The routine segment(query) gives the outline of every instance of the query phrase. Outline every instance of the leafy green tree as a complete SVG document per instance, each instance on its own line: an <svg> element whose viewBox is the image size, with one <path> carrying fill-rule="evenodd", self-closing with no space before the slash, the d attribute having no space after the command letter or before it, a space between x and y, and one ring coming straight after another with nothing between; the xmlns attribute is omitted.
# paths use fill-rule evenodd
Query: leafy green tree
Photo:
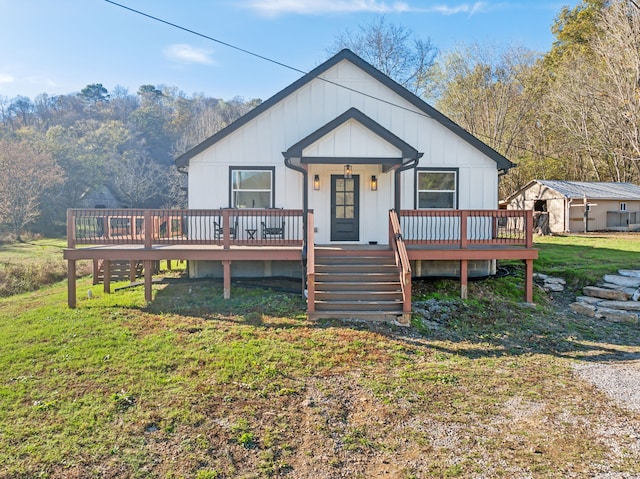
<svg viewBox="0 0 640 479"><path fill-rule="evenodd" d="M78 96L84 101L90 104L104 103L108 101L109 97L108 91L100 82L95 84L91 84L82 89Z"/></svg>

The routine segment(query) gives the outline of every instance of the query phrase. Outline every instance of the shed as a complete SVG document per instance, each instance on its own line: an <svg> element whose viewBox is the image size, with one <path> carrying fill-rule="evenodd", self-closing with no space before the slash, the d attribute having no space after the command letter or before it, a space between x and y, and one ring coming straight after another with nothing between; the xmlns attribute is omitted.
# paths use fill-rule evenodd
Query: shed
<svg viewBox="0 0 640 479"><path fill-rule="evenodd" d="M613 182L583 182L559 180L536 180L531 181L508 197L505 201L508 209L532 209L534 213L534 222L540 232L561 233L597 231L640 231L640 186L631 183Z"/></svg>

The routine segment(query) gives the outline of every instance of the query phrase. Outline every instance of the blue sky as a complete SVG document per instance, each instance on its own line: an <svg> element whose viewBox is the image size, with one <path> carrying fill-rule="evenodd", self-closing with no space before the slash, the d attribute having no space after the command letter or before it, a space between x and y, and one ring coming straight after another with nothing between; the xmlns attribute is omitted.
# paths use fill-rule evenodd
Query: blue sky
<svg viewBox="0 0 640 479"><path fill-rule="evenodd" d="M133 93L143 84L175 86L189 95L196 93L226 99L236 97L266 99L299 78L300 74L120 8L103 0L0 0L0 97L11 98L20 95L32 97L45 92L51 95L75 93L91 83L101 83L110 91L118 84ZM445 52L459 43L519 44L536 51L546 52L552 45L551 23L564 4L574 6L578 1L526 0L491 0L481 1L445 0L113 0L121 4L305 71L310 70L328 57L327 51L339 34L347 29L354 31L383 13L387 22L404 26Z"/></svg>

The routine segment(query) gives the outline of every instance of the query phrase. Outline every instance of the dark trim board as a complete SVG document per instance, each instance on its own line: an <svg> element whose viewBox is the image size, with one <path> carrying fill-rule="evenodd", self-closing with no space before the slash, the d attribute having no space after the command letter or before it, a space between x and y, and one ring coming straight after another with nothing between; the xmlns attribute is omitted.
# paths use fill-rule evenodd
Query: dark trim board
<svg viewBox="0 0 640 479"><path fill-rule="evenodd" d="M304 149L319 140L345 123L353 119L382 139L396 148L402 153L401 158L414 159L421 156L416 149L394 134L355 108L350 108L342 114L318 129L289 148L283 155L289 158L300 158Z"/></svg>

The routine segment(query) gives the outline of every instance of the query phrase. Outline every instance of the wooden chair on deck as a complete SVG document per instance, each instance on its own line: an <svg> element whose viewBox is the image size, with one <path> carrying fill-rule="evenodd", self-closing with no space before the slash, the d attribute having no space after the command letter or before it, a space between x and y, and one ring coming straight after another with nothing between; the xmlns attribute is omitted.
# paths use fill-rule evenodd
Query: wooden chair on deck
<svg viewBox="0 0 640 479"><path fill-rule="evenodd" d="M285 222L283 218L275 217L272 221L268 223L264 221L261 222L262 228L262 238L265 239L274 238L278 238L284 240L285 236Z"/></svg>
<svg viewBox="0 0 640 479"><path fill-rule="evenodd" d="M214 239L222 239L224 232L221 219L218 219L218 221L214 221ZM230 235L233 240L237 240L238 226L238 220L236 217L234 225L230 227Z"/></svg>

